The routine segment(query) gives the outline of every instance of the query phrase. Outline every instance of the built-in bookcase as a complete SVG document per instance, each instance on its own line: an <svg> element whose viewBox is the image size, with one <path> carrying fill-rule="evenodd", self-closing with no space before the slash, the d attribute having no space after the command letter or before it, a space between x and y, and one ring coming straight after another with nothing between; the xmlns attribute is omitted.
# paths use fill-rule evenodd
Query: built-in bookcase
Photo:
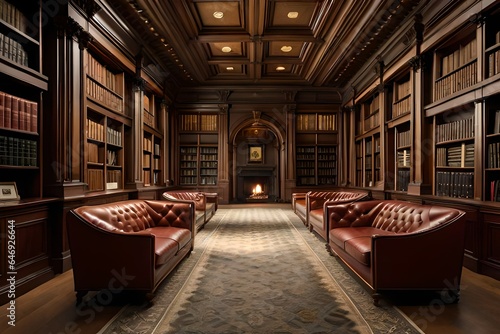
<svg viewBox="0 0 500 334"><path fill-rule="evenodd" d="M478 58L476 32L475 26L471 25L469 28L464 30L459 34L441 47L435 52L434 69L434 96L433 101L437 101L476 84L478 79Z"/></svg>
<svg viewBox="0 0 500 334"><path fill-rule="evenodd" d="M179 184L186 186L201 186L208 187L218 185L219 156L218 151L218 129L219 115L215 113L185 113L178 116L179 134L179 140L181 144L179 151L180 155L179 172Z"/></svg>
<svg viewBox="0 0 500 334"><path fill-rule="evenodd" d="M48 78L41 73L41 52L40 21L40 2L22 3L12 1L0 0L0 182L15 182L21 199L42 197L43 188L41 170L40 166L43 160L41 147L43 134L42 133L43 112L41 103L43 94L48 89Z"/></svg>
<svg viewBox="0 0 500 334"><path fill-rule="evenodd" d="M486 101L485 112L486 129L485 146L485 172L484 176L485 180L484 185L484 199L487 201L491 201L500 202L500 95L495 95Z"/></svg>
<svg viewBox="0 0 500 334"><path fill-rule="evenodd" d="M296 116L296 138L297 143L296 152L296 182L298 186L329 185L337 185L338 181L337 176L338 157L337 153L338 147L337 143L338 139L338 113L298 113Z"/></svg>
<svg viewBox="0 0 500 334"><path fill-rule="evenodd" d="M412 73L410 69L407 69L390 81L389 90L386 96L390 102L387 111L387 143L386 147L388 156L387 165L388 174L387 179L388 189L398 191L407 192L410 179L410 171L412 163L412 135L410 127L410 121L413 105L412 78Z"/></svg>
<svg viewBox="0 0 500 334"><path fill-rule="evenodd" d="M500 14L498 10L494 14L486 16L485 43L485 70L486 78L490 78L495 76L500 73Z"/></svg>
<svg viewBox="0 0 500 334"><path fill-rule="evenodd" d="M131 122L124 113L124 73L113 69L104 60L100 60L89 51L87 51L84 58L85 78L85 130L86 135L85 158L87 190L91 192L108 190L123 189L124 185L124 139L125 127Z"/></svg>
<svg viewBox="0 0 500 334"><path fill-rule="evenodd" d="M143 182L143 186L161 186L164 184L163 180L164 160L163 162L164 138L162 120L163 117L161 104L163 99L152 93L146 91L143 96Z"/></svg>
<svg viewBox="0 0 500 334"><path fill-rule="evenodd" d="M462 198L474 198L474 180L475 164L474 160L475 140L475 113L473 105L468 105L456 110L450 110L434 117L435 141L435 195Z"/></svg>
<svg viewBox="0 0 500 334"><path fill-rule="evenodd" d="M382 180L384 175L382 167L382 158L380 128L381 118L380 108L381 104L381 97L379 93L375 93L361 104L361 108L357 110L355 115L356 123L355 131L356 135L355 140L355 164L356 168L355 175L355 185L359 187L372 187L376 185Z"/></svg>

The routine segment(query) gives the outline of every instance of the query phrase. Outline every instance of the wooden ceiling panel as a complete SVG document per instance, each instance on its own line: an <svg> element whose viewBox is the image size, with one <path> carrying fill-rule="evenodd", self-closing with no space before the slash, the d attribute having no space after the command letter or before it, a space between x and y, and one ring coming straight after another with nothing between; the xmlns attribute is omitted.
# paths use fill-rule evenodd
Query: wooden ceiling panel
<svg viewBox="0 0 500 334"><path fill-rule="evenodd" d="M165 67L165 73L176 72L182 85L214 86L221 85L299 85L323 87L345 87L349 85L349 81L377 52L379 47L389 40L396 29L406 21L413 20L414 8L425 5L426 0L381 0L377 1L355 0L348 1L332 0L220 0L216 1L206 0L114 0L108 2L137 35L158 59L163 59L159 65ZM283 46L290 47L288 53L282 50ZM222 13L220 19L213 15L217 12ZM288 13L296 14L296 18L289 18ZM230 47L230 52L224 52L223 47Z"/></svg>
<svg viewBox="0 0 500 334"><path fill-rule="evenodd" d="M244 20L242 16L241 1L204 1L202 2L195 2L195 6L197 11L197 16L199 17L202 24L202 29L208 27L242 28Z"/></svg>

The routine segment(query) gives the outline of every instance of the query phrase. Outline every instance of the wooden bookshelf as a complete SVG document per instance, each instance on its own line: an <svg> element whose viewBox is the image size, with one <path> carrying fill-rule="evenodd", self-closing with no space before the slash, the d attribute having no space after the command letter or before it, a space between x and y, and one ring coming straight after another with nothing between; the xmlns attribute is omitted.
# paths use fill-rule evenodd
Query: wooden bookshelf
<svg viewBox="0 0 500 334"><path fill-rule="evenodd" d="M296 155L296 182L297 186L337 185L338 181L337 177L338 173L337 151L338 131L338 113L316 112L303 112L296 114L296 136L297 140Z"/></svg>
<svg viewBox="0 0 500 334"><path fill-rule="evenodd" d="M485 148L485 156L484 191L484 200L489 201L500 202L500 95L496 95L487 100L485 112L486 119Z"/></svg>
<svg viewBox="0 0 500 334"><path fill-rule="evenodd" d="M475 154L475 116L473 106L468 109L453 110L434 116L435 142L435 177L434 194L438 196L443 196L461 198L474 198L474 180L475 164L474 160Z"/></svg>
<svg viewBox="0 0 500 334"><path fill-rule="evenodd" d="M36 20L40 17L40 4L36 3L19 5L12 1L0 0L0 171L0 182L15 182L21 199L32 198L41 198L43 194L42 176L40 167L43 160L41 146L43 135L42 131L43 113L41 102L43 93L48 89L48 78L42 74L40 61L41 45L40 31L32 32L27 29L28 18L36 17L35 21L29 24L37 24Z"/></svg>
<svg viewBox="0 0 500 334"><path fill-rule="evenodd" d="M450 96L459 91L463 90L476 84L478 80L478 59L476 31L470 28L459 35L464 37L457 40L453 39L448 43L442 46L435 52L434 69L434 86L433 101L437 101L443 98Z"/></svg>
<svg viewBox="0 0 500 334"><path fill-rule="evenodd" d="M179 128L181 132L217 132L218 128L218 114L213 114L194 113L192 114L184 114L180 115L179 120Z"/></svg>
<svg viewBox="0 0 500 334"><path fill-rule="evenodd" d="M408 191L408 186L410 179L411 153L412 135L409 128L409 124L395 128L396 138L396 155L395 153L396 161L395 165L396 169L395 190L404 192Z"/></svg>
<svg viewBox="0 0 500 334"><path fill-rule="evenodd" d="M88 50L84 53L83 62L85 72L84 83L85 101L84 106L86 138L85 157L87 191L95 192L120 189L124 189L124 146L125 142L124 138L126 127L130 120L126 117L124 107L124 94L125 88L124 73L114 68L104 60L99 59L92 51Z"/></svg>

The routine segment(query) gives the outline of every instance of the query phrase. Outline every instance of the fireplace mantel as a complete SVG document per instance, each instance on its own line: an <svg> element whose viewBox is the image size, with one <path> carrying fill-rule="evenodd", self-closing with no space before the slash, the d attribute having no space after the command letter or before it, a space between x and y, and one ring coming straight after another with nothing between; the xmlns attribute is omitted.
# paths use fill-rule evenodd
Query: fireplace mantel
<svg viewBox="0 0 500 334"><path fill-rule="evenodd" d="M237 199L244 202L248 200L249 195L252 194L252 188L257 184L261 185L265 194L267 194L270 202L277 197L276 190L276 166L268 166L262 165L256 166L248 165L246 166L240 166L236 169L237 177Z"/></svg>

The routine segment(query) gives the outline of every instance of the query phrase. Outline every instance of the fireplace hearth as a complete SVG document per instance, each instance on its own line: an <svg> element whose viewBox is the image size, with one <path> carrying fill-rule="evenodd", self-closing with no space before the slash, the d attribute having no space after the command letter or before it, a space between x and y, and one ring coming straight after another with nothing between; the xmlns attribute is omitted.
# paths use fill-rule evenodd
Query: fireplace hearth
<svg viewBox="0 0 500 334"><path fill-rule="evenodd" d="M276 200L275 183L276 178L274 174L274 167L241 167L238 172L237 185L237 199L241 202L266 202ZM261 189L256 189L258 185Z"/></svg>

